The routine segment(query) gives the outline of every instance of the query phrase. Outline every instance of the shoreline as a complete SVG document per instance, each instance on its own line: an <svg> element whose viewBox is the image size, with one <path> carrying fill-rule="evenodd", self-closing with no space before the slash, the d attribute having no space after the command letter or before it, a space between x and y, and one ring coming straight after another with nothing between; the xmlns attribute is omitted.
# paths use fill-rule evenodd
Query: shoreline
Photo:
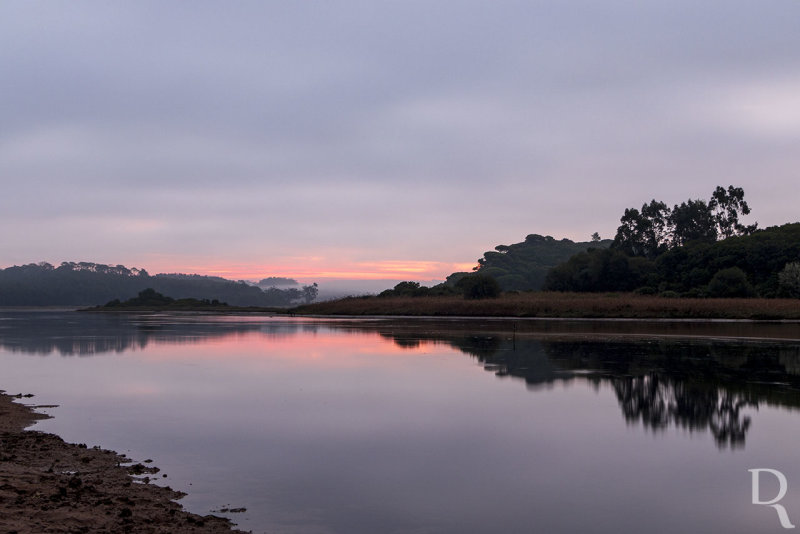
<svg viewBox="0 0 800 534"><path fill-rule="evenodd" d="M120 306L112 307L96 306L94 307L80 307L72 308L72 311L90 313L126 314L127 313L140 313L144 312L153 313L163 312L172 313L185 313L219 315L234 314L276 314L287 313L288 308L262 307L247 306L247 307L228 306L224 307L209 307L203 306L199 307L183 306Z"/></svg>
<svg viewBox="0 0 800 534"><path fill-rule="evenodd" d="M222 533L239 532L228 519L212 515L203 516L185 511L177 500L186 495L170 488L150 483L151 477L158 477L159 468L138 463L116 452L82 444L65 443L58 435L27 429L37 421L51 417L34 410L43 406L28 405L13 401L32 395L10 395L0 389L0 531L21 534L48 532L78 533L132 533L137 532L160 533L186 532L193 533Z"/></svg>
<svg viewBox="0 0 800 534"><path fill-rule="evenodd" d="M783 320L800 320L800 299L727 298L674 298L626 293L580 293L531 292L527 293L508 293L496 298L471 300L456 296L419 297L407 296L380 297L374 296L353 297L298 306L287 310L293 315L335 316L387 316L478 317L572 319L623 319L646 320L656 319L715 320L725 319L770 321Z"/></svg>
<svg viewBox="0 0 800 534"><path fill-rule="evenodd" d="M355 316L335 315L325 316L297 315L296 319L320 321L335 327L375 332L385 335L405 335L434 337L457 334L473 337L501 335L507 339L523 338L556 339L621 339L628 338L651 339L711 339L735 342L759 342L800 343L800 320L706 319L659 319L595 318L492 317L424 316Z"/></svg>
<svg viewBox="0 0 800 534"><path fill-rule="evenodd" d="M540 291L536 292L509 292L495 298L469 300L459 296L396 296L382 297L373 295L355 296L289 307L227 306L115 306L73 307L72 311L105 314L166 313L198 315L250 315L326 317L376 317L507 318L651 320L740 320L763 321L800 321L800 299L778 298L677 298L629 293L569 293Z"/></svg>

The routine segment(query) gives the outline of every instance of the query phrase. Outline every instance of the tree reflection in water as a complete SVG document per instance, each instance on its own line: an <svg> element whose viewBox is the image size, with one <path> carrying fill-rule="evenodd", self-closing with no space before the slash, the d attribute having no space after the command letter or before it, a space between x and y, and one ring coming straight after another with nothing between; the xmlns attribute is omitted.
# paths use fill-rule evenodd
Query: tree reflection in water
<svg viewBox="0 0 800 534"><path fill-rule="evenodd" d="M693 431L709 431L719 448L743 448L752 422L746 408L756 409L763 403L796 408L800 407L800 345L794 342L751 342L708 339L686 339L619 337L596 338L516 336L505 332L465 333L449 336L441 331L431 334L394 332L386 335L402 346L410 345L412 339L446 343L478 359L486 370L498 375L522 378L531 391L552 383L582 380L598 385L605 383L613 389L626 422L658 432L673 427Z"/></svg>
<svg viewBox="0 0 800 534"><path fill-rule="evenodd" d="M673 379L654 373L650 373L642 376L612 378L610 380L626 420L630 423L641 423L646 427L655 430L662 430L672 425L693 431L709 429L719 447L744 447L746 434L751 424L751 418L741 413L742 408L747 406L758 408L758 402L747 395L722 389L705 390L693 387L685 382Z"/></svg>
<svg viewBox="0 0 800 534"><path fill-rule="evenodd" d="M317 324L298 322L281 322L267 323L246 317L222 316L209 316L198 314L133 314L28 311L0 313L0 348L10 351L41 355L56 354L62 356L91 356L145 349L149 344L189 344L248 333L257 333L269 339L283 339L305 332L316 332L321 326Z"/></svg>
<svg viewBox="0 0 800 534"><path fill-rule="evenodd" d="M743 448L752 422L746 408L757 409L761 403L800 409L800 341L726 341L710 338L648 337L631 335L627 330L625 336L540 333L519 334L511 330L492 330L467 322L432 326L431 322L376 321L327 322L301 321L268 321L231 317L178 316L126 316L43 312L0 314L0 347L8 351L44 355L53 353L65 356L119 353L144 347L149 343L191 343L250 332L271 339L282 339L323 329L333 329L356 334L378 334L405 349L416 350L428 343L445 344L477 359L489 373L521 378L534 391L556 382L587 381L593 385L608 384L614 390L625 420L657 432L673 427L694 431L709 431L720 448ZM619 323L629 330L634 327L628 323ZM588 322L583 328L594 328Z"/></svg>

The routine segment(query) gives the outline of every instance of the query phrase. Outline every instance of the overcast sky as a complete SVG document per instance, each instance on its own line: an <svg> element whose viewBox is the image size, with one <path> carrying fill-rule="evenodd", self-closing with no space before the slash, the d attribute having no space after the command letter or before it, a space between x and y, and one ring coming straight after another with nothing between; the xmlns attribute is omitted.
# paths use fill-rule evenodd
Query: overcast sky
<svg viewBox="0 0 800 534"><path fill-rule="evenodd" d="M280 275L309 280L326 276L431 279L473 265L486 249L523 240L530 232L587 241L593 232L612 238L624 210L655 198L672 205L690 198L708 198L716 185L740 185L760 227L798 221L800 187L800 0L698 0L402 1L115 2L3 0L0 13L0 267L33 262L91 261L147 268L151 272L188 271L242 278Z"/></svg>

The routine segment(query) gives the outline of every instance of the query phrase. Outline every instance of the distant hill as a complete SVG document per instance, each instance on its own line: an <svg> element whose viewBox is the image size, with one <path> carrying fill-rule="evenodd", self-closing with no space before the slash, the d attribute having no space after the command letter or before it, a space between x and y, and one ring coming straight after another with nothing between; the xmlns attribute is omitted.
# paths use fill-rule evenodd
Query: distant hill
<svg viewBox="0 0 800 534"><path fill-rule="evenodd" d="M519 290L539 290L543 287L548 271L552 268L563 263L576 254L586 251L591 248L608 248L613 241L609 239L586 242L574 242L568 239L557 240L550 236L531 234L522 242L509 245L497 245L494 251L485 252L483 258L478 260L479 265L476 272L494 277L504 291ZM447 284L454 284L461 278L471 273L460 272L451 274L447 279Z"/></svg>
<svg viewBox="0 0 800 534"><path fill-rule="evenodd" d="M123 300L135 297L140 291L149 288L175 299L190 298L216 300L238 306L285 306L315 300L317 289L314 285L282 290L275 288L263 289L243 282L193 274L160 274L152 276L144 269L128 268L121 265L114 266L84 262L63 262L57 267L43 262L38 264L31 264L0 269L0 306L45 306L62 305L89 306L102 304L115 299Z"/></svg>

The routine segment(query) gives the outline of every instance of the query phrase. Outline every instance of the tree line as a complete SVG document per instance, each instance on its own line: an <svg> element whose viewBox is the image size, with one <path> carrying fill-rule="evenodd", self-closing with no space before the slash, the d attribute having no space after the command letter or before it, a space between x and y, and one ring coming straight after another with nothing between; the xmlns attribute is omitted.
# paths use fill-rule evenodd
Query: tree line
<svg viewBox="0 0 800 534"><path fill-rule="evenodd" d="M607 249L593 249L578 254L548 272L544 289L560 291L635 291L640 293L696 297L800 297L800 222L759 230L756 223L748 225L741 223L740 217L751 213L741 188L730 186L726 189L718 185L709 201L689 200L671 208L662 202L654 200L638 209L630 208L625 210L611 246Z"/></svg>
<svg viewBox="0 0 800 534"><path fill-rule="evenodd" d="M263 289L242 281L236 281L210 276L179 274L163 274L151 275L144 269L128 268L122 265L113 266L88 262L63 262L57 267L45 262L0 269L0 306L88 306L135 297L139 292L149 288L175 299L195 299L225 302L237 306L289 306L300 303L309 303L317 297L317 284L296 288L280 289L273 287Z"/></svg>
<svg viewBox="0 0 800 534"><path fill-rule="evenodd" d="M670 209L663 201L651 200L650 204L643 204L640 211L635 208L626 209L620 220L621 223L611 246L624 252L630 256L657 257L670 249L674 249L695 241L711 242L732 237L752 234L757 228L757 223L746 225L739 222L739 216L750 214L750 209L744 198L743 188L731 186L726 189L718 185L708 201L690 199Z"/></svg>
<svg viewBox="0 0 800 534"><path fill-rule="evenodd" d="M452 294L470 295L468 288L478 280L485 286L491 285L486 279L494 279L502 291L545 290L579 292L631 292L679 297L785 297L800 298L800 222L759 230L757 223L747 224L741 220L751 212L742 188L731 185L726 188L717 186L708 200L690 199L670 207L663 201L652 200L638 208L625 209L613 240L603 240L596 232L590 241L578 243L535 234L528 235L523 243L500 245L483 255L473 273L459 272L451 274L443 284L428 288L413 282L402 282L381 296L430 296Z"/></svg>

